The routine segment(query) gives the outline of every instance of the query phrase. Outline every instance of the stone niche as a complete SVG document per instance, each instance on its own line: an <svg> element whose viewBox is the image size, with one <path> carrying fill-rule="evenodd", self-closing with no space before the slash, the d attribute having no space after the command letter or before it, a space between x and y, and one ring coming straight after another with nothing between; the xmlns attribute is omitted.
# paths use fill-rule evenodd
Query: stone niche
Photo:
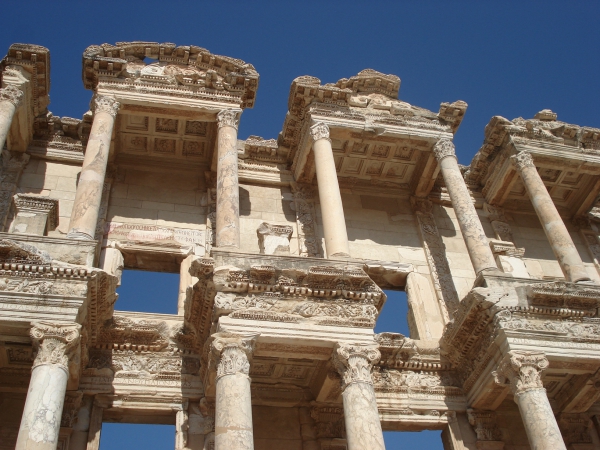
<svg viewBox="0 0 600 450"><path fill-rule="evenodd" d="M59 214L58 210L59 206L59 201L52 198L29 194L17 194L13 197L16 214L11 227L10 232L14 233L38 235L43 236L57 227L58 223Z"/></svg>
<svg viewBox="0 0 600 450"><path fill-rule="evenodd" d="M268 255L290 255L290 241L293 231L293 227L286 225L277 225L264 222L258 227L257 232L259 243L260 253Z"/></svg>

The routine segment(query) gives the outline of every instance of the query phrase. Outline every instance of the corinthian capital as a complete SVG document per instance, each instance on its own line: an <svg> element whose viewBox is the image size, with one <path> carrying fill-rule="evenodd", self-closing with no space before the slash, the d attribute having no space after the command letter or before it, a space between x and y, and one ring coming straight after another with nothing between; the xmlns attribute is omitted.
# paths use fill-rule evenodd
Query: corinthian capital
<svg viewBox="0 0 600 450"><path fill-rule="evenodd" d="M320 139L325 139L330 140L330 131L328 125L322 122L318 122L310 127L310 133L313 140L316 141Z"/></svg>
<svg viewBox="0 0 600 450"><path fill-rule="evenodd" d="M217 379L227 375L234 375L238 373L249 375L250 363L254 349L255 340L256 336L240 337L233 337L228 336L224 337L216 337L211 344L211 353L217 368Z"/></svg>
<svg viewBox="0 0 600 450"><path fill-rule="evenodd" d="M217 115L217 123L219 128L226 126L232 127L238 129L240 119L242 111L241 109L229 109L220 111Z"/></svg>
<svg viewBox="0 0 600 450"><path fill-rule="evenodd" d="M373 365L379 361L381 355L376 345L362 344L338 344L334 351L333 358L333 364L342 377L342 390L352 383L364 383L373 384L371 376L371 372Z"/></svg>
<svg viewBox="0 0 600 450"><path fill-rule="evenodd" d="M12 85L8 85L7 87L0 89L0 101L7 101L13 104L17 108L21 104L24 95L22 91L16 87Z"/></svg>
<svg viewBox="0 0 600 450"><path fill-rule="evenodd" d="M456 157L455 152L455 147L453 143L450 139L441 139L436 142L433 148L434 155L439 162L445 157L452 156Z"/></svg>
<svg viewBox="0 0 600 450"><path fill-rule="evenodd" d="M503 359L499 365L498 370L492 373L497 384L505 384L509 383L514 395L518 395L530 390L537 389L543 389L543 384L541 380L541 373L547 368L549 364L548 360L543 352L510 351Z"/></svg>
<svg viewBox="0 0 600 450"><path fill-rule="evenodd" d="M117 114L120 107L120 103L115 100L114 98L102 95L95 95L92 101L93 108L94 112L104 112L110 114L114 118Z"/></svg>
<svg viewBox="0 0 600 450"><path fill-rule="evenodd" d="M59 365L62 369L68 372L68 365L69 359L79 343L81 326L78 324L63 324L45 321L41 321L32 324L30 331L30 336L33 342L34 348L36 355L33 365L34 368L40 365L53 364Z"/></svg>
<svg viewBox="0 0 600 450"><path fill-rule="evenodd" d="M521 151L515 155L511 156L511 159L518 169L521 170L527 167L535 167L532 157L530 153Z"/></svg>

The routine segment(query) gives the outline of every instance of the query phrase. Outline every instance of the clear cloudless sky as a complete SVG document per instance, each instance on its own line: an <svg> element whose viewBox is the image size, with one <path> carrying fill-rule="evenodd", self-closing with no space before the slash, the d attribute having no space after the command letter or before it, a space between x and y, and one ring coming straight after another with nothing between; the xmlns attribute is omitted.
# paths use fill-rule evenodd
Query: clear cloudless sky
<svg viewBox="0 0 600 450"><path fill-rule="evenodd" d="M261 2L147 1L53 2L32 0L27 2L7 2L2 8L3 23L0 29L0 54L15 42L40 44L51 50L52 77L50 110L56 115L80 118L87 111L91 93L84 90L81 80L81 54L88 45L136 40L164 42L205 47L214 53L242 59L254 65L261 76L255 109L244 111L238 136L243 139L252 134L274 139L281 129L286 111L290 84L294 78L303 75L316 76L326 83L349 77L367 67L401 77L400 99L437 112L441 102L462 99L470 105L455 139L459 161L467 165L481 145L485 126L493 115L529 118L543 108L553 109L564 122L600 127L600 50L600 1L389 1L345 1ZM170 437L164 442L150 433L121 425L108 428L102 440L102 450L141 448L152 449L173 448L172 427L162 427ZM438 432L386 434L387 449L441 449ZM155 299L176 297L176 280L173 288L167 281L160 284L166 290L152 289ZM129 433L136 435L136 440L130 444L119 438ZM129 274L125 279L136 280L136 274ZM143 304L150 302L150 296L143 296Z"/></svg>

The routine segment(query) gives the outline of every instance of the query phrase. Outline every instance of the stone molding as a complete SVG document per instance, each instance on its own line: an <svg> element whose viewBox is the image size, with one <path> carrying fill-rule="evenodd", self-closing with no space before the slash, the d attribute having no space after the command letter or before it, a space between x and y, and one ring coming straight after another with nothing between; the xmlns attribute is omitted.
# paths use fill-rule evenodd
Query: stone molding
<svg viewBox="0 0 600 450"><path fill-rule="evenodd" d="M242 111L242 110L237 108L235 109L227 109L220 111L217 115L217 124L219 128L227 126L232 127L238 130L240 120Z"/></svg>
<svg viewBox="0 0 600 450"><path fill-rule="evenodd" d="M54 230L57 227L59 219L59 201L60 200L33 194L16 194L13 198L14 203L17 210L17 213L23 211L47 215L47 224L46 226L48 231Z"/></svg>
<svg viewBox="0 0 600 450"><path fill-rule="evenodd" d="M80 335L81 325L77 324L64 324L46 321L40 321L32 324L30 334L36 354L33 364L33 369L42 365L57 365L68 373L68 368L69 360L77 348L80 340Z"/></svg>
<svg viewBox="0 0 600 450"><path fill-rule="evenodd" d="M336 369L342 377L342 390L352 383L365 383L373 385L371 373L374 364L380 361L381 355L378 349L377 345L361 344L354 344L338 343L333 354L333 363Z"/></svg>
<svg viewBox="0 0 600 450"><path fill-rule="evenodd" d="M549 366L549 362L544 353L540 352L510 351L503 359L500 363L497 370L492 373L497 384L510 384L510 388L514 395L518 395L531 390L540 389L544 389L541 377L542 372Z"/></svg>
<svg viewBox="0 0 600 450"><path fill-rule="evenodd" d="M445 157L452 156L456 158L455 149L453 142L449 139L439 139L433 147L433 151L434 155L438 162L445 158Z"/></svg>
<svg viewBox="0 0 600 450"><path fill-rule="evenodd" d="M250 363L254 350L256 336L240 337L229 337L215 337L211 344L211 356L214 360L217 370L217 380L222 377L229 375L241 374L249 376L250 368Z"/></svg>
<svg viewBox="0 0 600 450"><path fill-rule="evenodd" d="M24 95L22 91L16 87L12 85L8 85L7 87L0 89L0 102L7 101L11 103L17 108L21 105Z"/></svg>
<svg viewBox="0 0 600 450"><path fill-rule="evenodd" d="M310 127L310 133L313 140L316 141L321 139L325 139L331 142L330 137L330 131L328 125L322 122L318 122Z"/></svg>
<svg viewBox="0 0 600 450"><path fill-rule="evenodd" d="M521 151L515 155L511 156L511 160L520 171L527 167L535 167L533 159L530 153Z"/></svg>
<svg viewBox="0 0 600 450"><path fill-rule="evenodd" d="M113 98L108 96L102 95L95 95L92 102L94 113L103 112L109 114L114 118L117 116L118 111L120 107L120 103Z"/></svg>

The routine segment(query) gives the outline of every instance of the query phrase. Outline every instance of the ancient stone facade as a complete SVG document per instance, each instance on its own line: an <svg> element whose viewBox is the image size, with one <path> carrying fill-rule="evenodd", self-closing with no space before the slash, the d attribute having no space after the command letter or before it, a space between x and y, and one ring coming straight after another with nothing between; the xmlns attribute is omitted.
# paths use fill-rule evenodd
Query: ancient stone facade
<svg viewBox="0 0 600 450"><path fill-rule="evenodd" d="M494 117L486 127L484 143L469 166L458 165L453 138L468 108L465 102L442 103L437 113L398 100L400 78L368 69L331 85L307 75L293 80L283 128L277 139L237 138L243 110L254 106L259 77L253 65L194 46L133 42L88 47L83 56L83 85L93 93L89 111L80 119L55 117L49 112L50 58L47 48L15 43L2 61L0 103L0 449L97 450L105 421L175 424L174 448L178 450L296 449L300 450L385 449L382 431L441 430L445 449L600 449L600 191L600 129L562 123L552 111L542 110L532 119ZM176 316L114 311L117 290L123 268L180 273L180 285ZM389 289L407 291L410 336L373 330Z"/></svg>

